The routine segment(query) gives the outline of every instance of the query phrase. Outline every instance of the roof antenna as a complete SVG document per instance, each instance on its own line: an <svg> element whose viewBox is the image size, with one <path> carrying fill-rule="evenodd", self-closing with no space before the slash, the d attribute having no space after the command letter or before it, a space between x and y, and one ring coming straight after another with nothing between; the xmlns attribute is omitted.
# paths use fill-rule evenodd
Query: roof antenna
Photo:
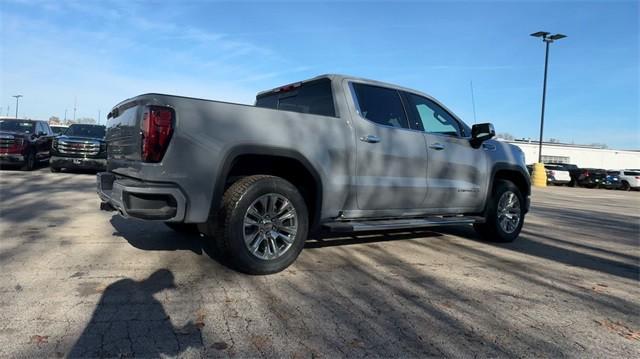
<svg viewBox="0 0 640 359"><path fill-rule="evenodd" d="M476 112L474 96L474 92L473 83L471 79L470 83L470 87L472 103L474 120L474 124L476 124L477 121L476 116Z"/></svg>

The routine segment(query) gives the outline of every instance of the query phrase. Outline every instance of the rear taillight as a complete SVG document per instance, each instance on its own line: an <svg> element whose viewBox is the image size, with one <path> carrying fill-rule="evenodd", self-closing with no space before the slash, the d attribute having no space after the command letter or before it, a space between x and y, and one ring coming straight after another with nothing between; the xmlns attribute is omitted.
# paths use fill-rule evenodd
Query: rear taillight
<svg viewBox="0 0 640 359"><path fill-rule="evenodd" d="M635 180L636 179L640 180L640 176L635 176Z"/></svg>
<svg viewBox="0 0 640 359"><path fill-rule="evenodd" d="M584 177L589 177L590 175L588 171L584 171L583 174Z"/></svg>
<svg viewBox="0 0 640 359"><path fill-rule="evenodd" d="M142 160L146 162L160 162L164 156L173 132L174 118L174 111L170 108L153 106L149 106L145 113L141 124L142 140L142 148L141 150Z"/></svg>

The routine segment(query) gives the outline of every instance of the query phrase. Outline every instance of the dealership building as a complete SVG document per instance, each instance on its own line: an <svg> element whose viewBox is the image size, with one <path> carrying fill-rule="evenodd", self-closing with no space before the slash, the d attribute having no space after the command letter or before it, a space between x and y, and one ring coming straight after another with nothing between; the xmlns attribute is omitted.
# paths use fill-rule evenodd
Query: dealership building
<svg viewBox="0 0 640 359"><path fill-rule="evenodd" d="M621 169L636 169L640 168L640 150L617 150L588 145L580 145L551 142L543 142L542 151L542 161L545 163L566 163L573 164L583 168L596 168L616 170ZM539 142L528 140L504 140L521 148L525 155L526 164L531 164L538 161L539 147Z"/></svg>

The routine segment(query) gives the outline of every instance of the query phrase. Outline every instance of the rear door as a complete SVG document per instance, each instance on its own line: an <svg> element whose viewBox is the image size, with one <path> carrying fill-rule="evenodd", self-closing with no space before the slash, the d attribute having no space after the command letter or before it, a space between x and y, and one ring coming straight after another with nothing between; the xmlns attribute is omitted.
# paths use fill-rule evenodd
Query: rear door
<svg viewBox="0 0 640 359"><path fill-rule="evenodd" d="M428 159L427 174L428 193L423 206L435 212L444 214L480 210L484 203L485 194L489 178L488 160L490 151L495 151L495 146L487 143L477 148L472 147L469 140L470 129L432 99L410 93L402 93L407 102L412 126L422 131L426 143Z"/></svg>
<svg viewBox="0 0 640 359"><path fill-rule="evenodd" d="M356 194L358 206L361 210L409 209L421 208L427 193L426 180L427 159L423 134L410 128L407 115L402 102L400 94L397 90L352 81L349 85L356 108L356 114L353 123L357 137L356 146Z"/></svg>

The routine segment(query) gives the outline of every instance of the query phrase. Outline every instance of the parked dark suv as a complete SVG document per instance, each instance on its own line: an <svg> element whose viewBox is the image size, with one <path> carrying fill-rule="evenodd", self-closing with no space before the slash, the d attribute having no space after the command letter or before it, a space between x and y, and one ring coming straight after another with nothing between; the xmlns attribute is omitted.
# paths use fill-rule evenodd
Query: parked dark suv
<svg viewBox="0 0 640 359"><path fill-rule="evenodd" d="M39 162L47 161L50 156L50 151L52 140L54 136L47 122L12 118L4 118L0 120L0 166L12 165L19 166L24 170L33 170Z"/></svg>
<svg viewBox="0 0 640 359"><path fill-rule="evenodd" d="M105 126L100 125L82 124L73 124L66 130L64 134L55 138L52 145L51 154L50 167L52 172L58 172L62 169L81 169L101 171L106 169L106 144L104 140L105 134Z"/></svg>
<svg viewBox="0 0 640 359"><path fill-rule="evenodd" d="M589 188L596 188L601 186L606 180L607 174L606 170L602 169L590 168L582 168L580 176L579 176L577 184L584 187Z"/></svg>

